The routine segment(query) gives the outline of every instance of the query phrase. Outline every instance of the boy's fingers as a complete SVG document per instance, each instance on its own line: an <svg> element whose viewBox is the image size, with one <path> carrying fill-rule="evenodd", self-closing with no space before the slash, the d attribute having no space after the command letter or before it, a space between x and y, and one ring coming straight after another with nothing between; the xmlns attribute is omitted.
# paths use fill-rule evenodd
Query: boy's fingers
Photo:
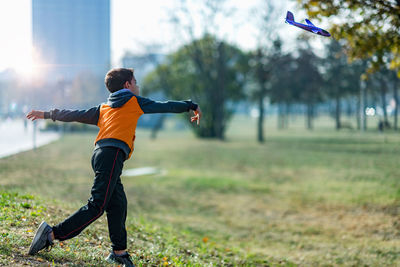
<svg viewBox="0 0 400 267"><path fill-rule="evenodd" d="M195 116L191 117L191 122L197 121L197 125L199 125L201 116L201 112L198 108L198 110L193 110L193 112Z"/></svg>
<svg viewBox="0 0 400 267"><path fill-rule="evenodd" d="M38 119L38 117L37 116L32 114L29 114L25 117L28 119L32 120L33 121Z"/></svg>
<svg viewBox="0 0 400 267"><path fill-rule="evenodd" d="M197 125L199 125L200 118L199 114L196 114L196 116L191 117L191 122L197 121Z"/></svg>

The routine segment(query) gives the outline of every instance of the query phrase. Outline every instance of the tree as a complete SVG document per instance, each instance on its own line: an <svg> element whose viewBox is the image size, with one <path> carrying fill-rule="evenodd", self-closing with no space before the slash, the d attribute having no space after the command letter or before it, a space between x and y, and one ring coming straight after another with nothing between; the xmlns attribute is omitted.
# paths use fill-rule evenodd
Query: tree
<svg viewBox="0 0 400 267"><path fill-rule="evenodd" d="M388 70L387 68L383 68L369 77L369 83L374 89L372 94L375 98L376 102L380 103L383 115L383 118L380 120L383 126L387 128L391 127L391 123L389 121L389 116L387 108L389 107L388 97L391 87L393 89L392 94L393 92L392 98L394 102L394 108L393 113L394 117L394 121L393 126L396 131L398 127L398 117L397 119L398 113L398 99L397 84L398 78L394 71Z"/></svg>
<svg viewBox="0 0 400 267"><path fill-rule="evenodd" d="M270 64L274 66L272 69L268 84L269 90L270 103L278 105L278 129L282 129L288 127L288 119L290 106L300 99L299 91L295 89L297 85L294 79L298 67L296 61L291 54L284 54L281 50L281 44L278 38L274 43L274 51L270 59Z"/></svg>
<svg viewBox="0 0 400 267"><path fill-rule="evenodd" d="M182 47L175 52L168 56L166 62L158 66L155 71L150 74L145 78L144 85L145 90L162 90L169 97L178 99L187 96L199 103L203 110L203 118L200 127L194 127L196 134L201 137L206 137L224 139L225 130L233 111L227 104L230 101L235 101L243 98L243 87L244 87L248 58L241 50L234 46L226 43L210 35L206 35L202 38L194 41Z"/></svg>
<svg viewBox="0 0 400 267"><path fill-rule="evenodd" d="M396 75L395 72L392 72L392 78L393 82L392 86L393 90L393 95L395 107L394 114L394 129L397 130L398 130L398 113L399 109L398 107L399 103L398 90L398 84L399 79Z"/></svg>
<svg viewBox="0 0 400 267"><path fill-rule="evenodd" d="M312 18L321 19L325 17L331 17L338 18L337 23L333 23L330 29L333 36L337 39L342 39L346 40L346 47L351 59L364 58L370 61L369 72L375 71L379 70L381 66L389 62L391 68L396 70L400 78L400 40L399 36L400 28L400 0L345 0L341 1L331 0L297 0L301 6L307 10L308 15Z"/></svg>
<svg viewBox="0 0 400 267"><path fill-rule="evenodd" d="M380 93L381 102L383 114L383 121L384 125L389 125L389 121L388 117L387 106L386 96L388 92L388 82L387 80L388 74L387 70L382 70L375 75L376 76Z"/></svg>
<svg viewBox="0 0 400 267"><path fill-rule="evenodd" d="M356 61L350 64L344 51L342 45L338 41L332 40L327 47L327 55L324 59L324 75L323 75L325 83L324 90L327 96L331 98L335 101L335 123L337 131L342 127L341 120L341 100L348 95L356 95L359 91L359 79L362 72L360 66L360 62Z"/></svg>
<svg viewBox="0 0 400 267"><path fill-rule="evenodd" d="M338 39L342 39L346 41L346 46L350 59L364 59L368 60L368 67L367 72L372 73L387 65L392 69L397 71L397 76L400 77L400 40L399 36L400 28L400 0L345 0L341 1L331 0L297 0L300 5L307 10L308 15L312 18L321 19L325 17L330 17L337 18L338 23L333 23L330 30L334 38ZM366 76L364 74L360 82L360 96L361 101L360 106L360 129L365 130L367 126L363 125L366 121L363 105L363 99L366 94L365 83Z"/></svg>
<svg viewBox="0 0 400 267"><path fill-rule="evenodd" d="M268 66L266 62L268 61L261 48L258 48L253 56L255 63L255 69L254 76L257 85L257 89L252 92L252 98L254 98L257 103L259 114L257 124L257 138L258 142L263 143L264 141L264 102L267 95L267 82L270 77L271 70L270 65Z"/></svg>
<svg viewBox="0 0 400 267"><path fill-rule="evenodd" d="M264 103L268 93L268 85L273 76L273 71L276 66L276 59L280 56L282 43L278 36L278 19L280 15L279 8L275 5L278 3L273 3L269 1L263 1L264 6L255 12L255 17L261 17L260 29L258 41L258 47L253 55L253 59L255 70L253 73L253 77L257 85L251 96L257 104L259 112L259 115L257 123L257 138L258 142L263 143L264 141L264 116L265 112L264 107ZM273 42L270 40L276 40Z"/></svg>
<svg viewBox="0 0 400 267"><path fill-rule="evenodd" d="M296 59L297 65L296 75L292 78L296 81L296 87L292 89L299 91L300 101L306 105L306 126L309 130L313 129L313 120L315 113L315 107L318 102L322 101L322 94L321 90L323 83L322 77L320 72L319 67L321 63L321 59L314 54L307 40L301 39L299 44L304 46L298 50L299 54Z"/></svg>

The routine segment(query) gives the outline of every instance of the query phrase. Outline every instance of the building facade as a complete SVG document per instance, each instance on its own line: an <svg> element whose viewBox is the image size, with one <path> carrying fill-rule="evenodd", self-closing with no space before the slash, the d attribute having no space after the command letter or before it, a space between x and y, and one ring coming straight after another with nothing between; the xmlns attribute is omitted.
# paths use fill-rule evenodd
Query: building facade
<svg viewBox="0 0 400 267"><path fill-rule="evenodd" d="M89 73L96 77L103 77L110 67L110 0L32 0L32 35L33 45L39 60L45 67L47 82L55 82L60 80L69 81L74 80L78 75Z"/></svg>

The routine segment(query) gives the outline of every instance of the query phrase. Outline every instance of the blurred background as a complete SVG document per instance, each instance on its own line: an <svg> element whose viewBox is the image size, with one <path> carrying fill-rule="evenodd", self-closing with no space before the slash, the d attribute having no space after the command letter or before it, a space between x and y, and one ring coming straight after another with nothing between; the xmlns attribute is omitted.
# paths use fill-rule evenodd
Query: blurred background
<svg viewBox="0 0 400 267"><path fill-rule="evenodd" d="M254 125L258 140L262 143L265 118L276 118L276 127L283 129L290 127L291 117L304 116L306 129L318 127L313 120L324 115L332 124L332 129L398 129L398 123L398 46L398 19L390 17L390 12L396 9L396 1L388 2L388 6L355 6L354 15L341 10L341 5L333 6L321 4L317 1L270 1L254 0L245 2L236 0L214 1L155 1L139 4L125 0L78 1L23 0L19 1L3 1L1 11L1 40L4 48L0 51L0 119L21 118L29 109L72 108L84 109L105 101L108 94L103 82L105 73L112 67L133 67L143 95L159 100L172 98L181 99L191 98L203 107L205 113L203 125L195 131L199 136L223 139L233 114L246 116L257 121ZM287 9L291 10L300 22L310 14L317 25L332 31L334 38L322 38L283 24ZM159 116L153 120L144 115L139 126L161 129L164 118ZM357 5L357 1L348 1L347 5ZM378 15L364 16L376 10ZM376 31L373 38L367 37ZM375 25L372 20L380 20Z"/></svg>
<svg viewBox="0 0 400 267"><path fill-rule="evenodd" d="M150 167L157 169L153 178L127 178L124 182L133 214L129 222L131 236L139 229L161 228L166 225L187 236L187 248L199 254L175 252L185 260L201 266L211 263L220 266L265 266L269 264L340 265L395 266L400 261L400 213L399 154L398 95L400 71L400 1L348 0L344 1L284 0L202 0L140 1L118 0L1 0L0 8L0 158L62 138L61 140L36 151L5 158L0 161L1 186L39 194L44 186L51 197L70 200L77 207L86 199L92 173L88 161L97 128L75 123L65 124L42 120L38 126L23 118L30 109L48 110L53 108L86 109L106 101L108 93L104 85L104 75L112 67L133 68L142 94L155 100L192 100L200 104L204 114L200 126L189 124L188 115L143 115L139 121L134 159L127 163L127 168ZM305 17L332 34L331 38L315 35L284 23L287 10L293 12L296 21L304 23ZM182 245L166 241L173 252ZM152 247L143 240L131 246ZM211 258L208 245L217 250ZM161 244L157 251L166 252ZM153 264L163 264L159 258Z"/></svg>
<svg viewBox="0 0 400 267"><path fill-rule="evenodd" d="M357 18L352 14L340 11L340 6L325 6L317 1L270 1L254 0L245 2L236 0L214 1L155 1L137 4L126 0L78 1L21 0L17 1L3 1L1 10L1 40L4 46L0 53L0 119L17 118L31 109L70 108L84 109L105 101L108 94L103 82L105 73L112 67L124 67L133 68L144 95L160 100L172 98L181 99L191 98L205 108L204 124L195 131L199 136L223 139L234 113L257 119L256 128L258 141L263 142L264 117L276 117L276 127L283 129L290 127L290 117L305 116L305 127L310 130L317 126L313 120L324 115L332 122L332 129L394 129L398 129L398 74L398 36L396 32L398 20L394 21L388 16L371 26L373 20L390 13L386 6L378 7L360 6L355 14L376 11L378 15ZM287 10L292 10L300 23L308 14L317 18L316 25L332 30L333 38L321 38L283 23ZM163 117L153 120L153 127L162 128ZM151 127L149 120L145 115L140 125ZM375 36L370 42L364 40L375 31ZM389 2L395 9L396 1Z"/></svg>

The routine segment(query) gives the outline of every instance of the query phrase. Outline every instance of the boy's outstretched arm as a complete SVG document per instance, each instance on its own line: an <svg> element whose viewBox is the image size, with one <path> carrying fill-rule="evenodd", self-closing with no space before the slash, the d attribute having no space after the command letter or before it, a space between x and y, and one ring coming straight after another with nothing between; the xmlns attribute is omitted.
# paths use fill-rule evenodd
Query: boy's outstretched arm
<svg viewBox="0 0 400 267"><path fill-rule="evenodd" d="M178 113L187 112L191 110L193 111L195 116L191 117L191 122L197 121L197 124L199 124L202 113L199 105L195 103L190 100L180 101L164 101L166 102L155 101L144 97L136 96L139 104L141 108L145 114L158 113Z"/></svg>
<svg viewBox="0 0 400 267"><path fill-rule="evenodd" d="M54 121L73 122L73 121L82 123L89 124L97 125L99 117L100 107L99 105L98 107L94 107L87 110L62 110L54 109L47 112L45 111L33 110L27 114L26 118L34 121L38 119L51 119Z"/></svg>

